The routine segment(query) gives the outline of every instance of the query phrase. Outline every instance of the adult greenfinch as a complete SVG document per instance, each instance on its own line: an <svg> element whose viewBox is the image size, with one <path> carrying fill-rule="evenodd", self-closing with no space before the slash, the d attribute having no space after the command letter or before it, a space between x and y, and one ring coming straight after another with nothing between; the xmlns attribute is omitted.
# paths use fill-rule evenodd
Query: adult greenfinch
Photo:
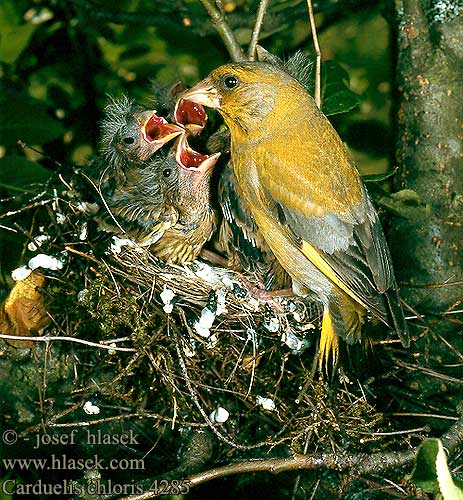
<svg viewBox="0 0 463 500"><path fill-rule="evenodd" d="M219 245L231 259L231 267L241 267L244 271L256 274L261 280L266 290L279 290L291 287L290 278L277 259L267 244L261 232L255 222L250 209L246 208L230 162L222 171L218 185L218 199L223 215L219 230Z"/></svg>
<svg viewBox="0 0 463 500"><path fill-rule="evenodd" d="M218 246L230 259L229 266L242 269L258 276L266 290L279 290L291 288L291 279L268 246L254 220L250 209L244 205L243 197L240 193L233 170L232 164L230 161L226 168L222 169L218 183L218 200L221 207L223 216L219 228ZM309 85L310 70L313 65L303 52L297 52L286 61L281 60L258 45L257 52L259 61L267 62L280 68L291 75L308 89ZM220 151L229 154L230 150L230 133L228 129L220 129L207 140L207 149L213 153ZM183 117L182 125L186 126L186 119L190 120L197 124L201 118L202 114L194 115L195 109L189 101L182 101L177 108L177 121ZM260 293L260 297L265 297L265 293Z"/></svg>
<svg viewBox="0 0 463 500"><path fill-rule="evenodd" d="M380 222L357 170L339 136L301 83L282 68L260 61L224 65L211 72L208 77L184 93L178 103L189 101L216 109L221 113L231 133L231 161L244 206L248 208L267 245L290 276L295 293L302 295L310 294L322 304L324 310L320 343L320 363L336 362L340 337L350 343L360 340L366 309L397 333L405 347L409 345L408 330L400 304L390 255Z"/></svg>

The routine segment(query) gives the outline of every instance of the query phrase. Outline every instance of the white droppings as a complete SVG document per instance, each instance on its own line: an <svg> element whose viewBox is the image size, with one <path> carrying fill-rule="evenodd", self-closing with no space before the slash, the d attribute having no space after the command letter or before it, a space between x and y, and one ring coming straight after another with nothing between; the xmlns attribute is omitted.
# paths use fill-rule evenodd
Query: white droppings
<svg viewBox="0 0 463 500"><path fill-rule="evenodd" d="M47 241L50 239L50 236L43 234L42 234L35 237L34 236L34 241L29 242L27 246L29 250L33 252L37 250L40 247Z"/></svg>
<svg viewBox="0 0 463 500"><path fill-rule="evenodd" d="M276 410L276 406L275 402L271 399L260 396L256 396L256 403L262 407L264 409L270 411L274 411Z"/></svg>
<svg viewBox="0 0 463 500"><path fill-rule="evenodd" d="M87 214L91 215L96 214L99 210L100 208L98 204L94 203L82 202L78 202L75 206L76 210L77 210L85 214Z"/></svg>
<svg viewBox="0 0 463 500"><path fill-rule="evenodd" d="M304 339L304 340L299 339L292 331L288 329L282 336L282 341L291 349L293 354L299 354L303 352L309 345L308 341Z"/></svg>
<svg viewBox="0 0 463 500"><path fill-rule="evenodd" d="M87 239L88 235L88 226L86 222L85 221L82 225L82 227L79 235L79 239L80 241L84 241Z"/></svg>
<svg viewBox="0 0 463 500"><path fill-rule="evenodd" d="M44 269L57 270L61 270L64 266L64 259L57 258L46 254L38 254L29 260L28 267L32 270L36 269L40 267Z"/></svg>
<svg viewBox="0 0 463 500"><path fill-rule="evenodd" d="M213 349L217 344L219 340L217 336L214 334L208 338L208 341L205 348L209 349Z"/></svg>
<svg viewBox="0 0 463 500"><path fill-rule="evenodd" d="M235 282L236 284L237 282L232 280L230 277L226 276L224 276L221 281L222 281L223 285L230 290L233 290L234 286Z"/></svg>
<svg viewBox="0 0 463 500"><path fill-rule="evenodd" d="M249 328L246 330L247 340L252 342L255 349L256 348L257 349L259 344L256 331L252 328Z"/></svg>
<svg viewBox="0 0 463 500"><path fill-rule="evenodd" d="M226 307L226 296L228 292L225 288L222 288L217 291L216 292L217 302L217 306L216 315L218 316L224 313L227 313L228 311Z"/></svg>
<svg viewBox="0 0 463 500"><path fill-rule="evenodd" d="M84 412L89 415L98 415L100 412L100 408L97 406L92 403L94 402L88 401L87 400L83 407Z"/></svg>
<svg viewBox="0 0 463 500"><path fill-rule="evenodd" d="M216 317L216 312L212 311L206 306L202 310L200 318L194 323L193 327L197 334L205 338L209 338L211 334L210 329L212 326Z"/></svg>
<svg viewBox="0 0 463 500"><path fill-rule="evenodd" d="M220 278L215 271L213 267L205 263L197 261L195 264L194 274L198 277L211 284L216 284L220 282Z"/></svg>
<svg viewBox="0 0 463 500"><path fill-rule="evenodd" d="M110 246L110 249L112 253L117 254L121 253L123 246L127 246L132 248L137 247L137 244L132 240L128 238L120 238L116 236L113 236L112 239L113 241Z"/></svg>
<svg viewBox="0 0 463 500"><path fill-rule="evenodd" d="M168 314L172 313L174 305L172 302L175 297L175 293L165 285L164 286L163 292L161 292L160 297L163 303L164 304L163 309L166 314Z"/></svg>
<svg viewBox="0 0 463 500"><path fill-rule="evenodd" d="M26 266L22 266L20 267L15 269L11 272L11 276L14 281L20 281L26 279L31 273L33 271Z"/></svg>
<svg viewBox="0 0 463 500"><path fill-rule="evenodd" d="M185 343L183 347L183 351L186 357L193 358L196 354L196 349L195 351L196 345L194 339L189 339L189 341Z"/></svg>
<svg viewBox="0 0 463 500"><path fill-rule="evenodd" d="M61 225L65 223L66 221L66 216L63 214L58 212L55 216L56 220L57 223Z"/></svg>
<svg viewBox="0 0 463 500"><path fill-rule="evenodd" d="M227 421L229 417L229 413L226 409L222 407L218 407L217 409L212 412L209 416L209 418L212 422L217 423L223 423Z"/></svg>
<svg viewBox="0 0 463 500"><path fill-rule="evenodd" d="M270 332L274 333L278 331L280 326L280 323L278 318L276 317L272 317L264 322L263 326Z"/></svg>
<svg viewBox="0 0 463 500"><path fill-rule="evenodd" d="M260 301L251 296L252 297L247 298L247 304L253 311L258 312L260 304L261 304Z"/></svg>
<svg viewBox="0 0 463 500"><path fill-rule="evenodd" d="M293 312L293 317L296 322L301 323L303 320L303 318L300 312L296 310L297 311Z"/></svg>

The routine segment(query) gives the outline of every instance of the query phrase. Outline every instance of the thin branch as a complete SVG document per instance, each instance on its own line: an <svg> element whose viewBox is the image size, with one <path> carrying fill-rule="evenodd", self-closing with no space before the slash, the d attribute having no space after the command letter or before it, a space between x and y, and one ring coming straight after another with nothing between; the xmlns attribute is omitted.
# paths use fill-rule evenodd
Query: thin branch
<svg viewBox="0 0 463 500"><path fill-rule="evenodd" d="M337 471L350 470L351 475L357 477L362 475L383 472L391 468L396 468L408 465L414 460L420 447L415 448L401 452L396 452L368 454L353 454L325 453L313 455L297 454L289 457L246 461L213 469L191 476L183 481L191 488L211 480L238 474L266 471L276 474L284 471L310 469L314 470L323 468ZM441 438L442 443L449 455L463 443L463 418L460 418ZM153 491L148 491L139 495L131 495L120 500L146 500L160 495Z"/></svg>
<svg viewBox="0 0 463 500"><path fill-rule="evenodd" d="M251 62L255 60L256 48L258 42L263 20L265 16L268 4L268 0L260 0L255 23L252 33L251 40L248 49L248 58Z"/></svg>
<svg viewBox="0 0 463 500"><path fill-rule="evenodd" d="M199 0L207 11L211 18L213 27L219 35L228 51L232 60L236 62L245 60L245 55L232 30L226 21L224 16L216 6L212 0Z"/></svg>
<svg viewBox="0 0 463 500"><path fill-rule="evenodd" d="M38 337L30 336L22 336L14 335L0 334L0 339L11 340L18 340L40 342L63 341L68 342L72 342L86 345L91 347L95 347L100 349L104 349L112 351L136 352L136 349L132 348L128 348L106 345L88 341L81 339L73 337L51 336L42 336Z"/></svg>
<svg viewBox="0 0 463 500"><path fill-rule="evenodd" d="M267 471L277 473L289 470L312 469L326 468L339 471L349 469L356 476L383 471L392 467L404 466L412 462L416 455L419 447L402 452L377 453L372 455L362 454L347 454L343 456L338 453L311 455L297 454L290 457L242 462L210 470L190 477L189 482L190 486L195 486L204 482L217 478L245 472ZM461 445L463 441L463 418L459 419L441 438L443 445L449 453Z"/></svg>
<svg viewBox="0 0 463 500"><path fill-rule="evenodd" d="M316 26L313 9L312 0L307 0L312 35L316 58L315 88L315 97L314 95L315 102L318 108L321 108L321 52L319 44Z"/></svg>
<svg viewBox="0 0 463 500"><path fill-rule="evenodd" d="M98 425L109 422L114 421L130 419L153 419L170 423L173 419L160 414L150 412L138 411L140 412L117 415L93 420L77 422L57 423L47 423L45 427L52 428L64 428L87 427L94 425ZM177 420L178 424L194 427L205 428L207 424L200 422L193 422L182 420Z"/></svg>

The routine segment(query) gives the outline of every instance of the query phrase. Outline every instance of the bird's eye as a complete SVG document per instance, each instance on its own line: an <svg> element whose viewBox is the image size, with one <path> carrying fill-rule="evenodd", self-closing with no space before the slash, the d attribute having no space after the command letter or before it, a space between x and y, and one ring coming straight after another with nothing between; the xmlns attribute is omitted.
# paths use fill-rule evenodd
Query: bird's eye
<svg viewBox="0 0 463 500"><path fill-rule="evenodd" d="M239 82L239 80L236 76L232 75L226 75L223 79L223 84L226 89L230 90L238 86Z"/></svg>
<svg viewBox="0 0 463 500"><path fill-rule="evenodd" d="M129 136L130 137L124 137L122 140L125 144L130 145L134 143L135 141L135 139L134 138Z"/></svg>
<svg viewBox="0 0 463 500"><path fill-rule="evenodd" d="M167 178L170 177L171 173L171 169L167 168L163 170L163 176Z"/></svg>

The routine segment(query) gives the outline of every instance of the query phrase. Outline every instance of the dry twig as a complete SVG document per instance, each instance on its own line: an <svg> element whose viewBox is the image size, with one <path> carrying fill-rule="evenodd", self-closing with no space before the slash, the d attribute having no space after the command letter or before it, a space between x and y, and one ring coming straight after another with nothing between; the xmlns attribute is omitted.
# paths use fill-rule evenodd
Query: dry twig
<svg viewBox="0 0 463 500"><path fill-rule="evenodd" d="M314 15L312 0L307 0L312 35L313 41L316 57L316 63L315 86L315 94L314 98L318 108L321 108L321 52L319 44Z"/></svg>
<svg viewBox="0 0 463 500"><path fill-rule="evenodd" d="M221 38L230 55L231 59L236 62L245 60L245 55L232 30L226 21L223 13L217 7L212 0L200 0L202 4L209 14L211 18L212 25Z"/></svg>

